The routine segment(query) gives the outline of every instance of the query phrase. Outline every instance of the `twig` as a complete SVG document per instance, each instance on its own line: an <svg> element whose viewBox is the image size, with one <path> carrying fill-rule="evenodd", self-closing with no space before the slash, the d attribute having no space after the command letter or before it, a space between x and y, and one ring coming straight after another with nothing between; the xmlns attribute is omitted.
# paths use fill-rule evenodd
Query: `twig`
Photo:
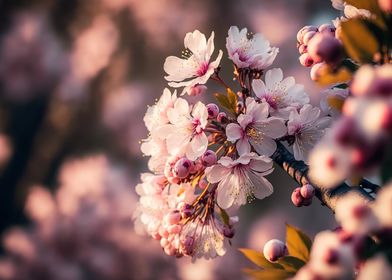
<svg viewBox="0 0 392 280"><path fill-rule="evenodd" d="M277 142L277 149L271 158L273 159L275 163L282 167L295 181L302 185L308 183L312 184L316 191L316 197L320 200L322 204L334 211L336 204L337 200L343 195L349 192L355 192L363 196L366 200L370 201L374 200L376 194L380 187L364 179L362 179L358 186L352 187L344 183L334 188L323 188L316 185L310 182L309 178L307 177L308 167L303 161L297 161L291 153L279 142Z"/></svg>

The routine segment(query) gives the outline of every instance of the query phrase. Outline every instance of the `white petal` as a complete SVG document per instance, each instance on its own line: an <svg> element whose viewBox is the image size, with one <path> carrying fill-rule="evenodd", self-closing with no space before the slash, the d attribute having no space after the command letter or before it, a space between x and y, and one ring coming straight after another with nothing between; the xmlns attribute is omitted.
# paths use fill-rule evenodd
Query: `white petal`
<svg viewBox="0 0 392 280"><path fill-rule="evenodd" d="M258 98L262 98L266 93L267 90L265 85L263 81L261 79L257 79L252 81L252 87L255 94Z"/></svg>
<svg viewBox="0 0 392 280"><path fill-rule="evenodd" d="M275 151L277 146L275 141L272 139L268 137L264 137L262 141L258 141L256 142L252 140L251 139L251 144L255 150L256 150L259 155L271 156Z"/></svg>
<svg viewBox="0 0 392 280"><path fill-rule="evenodd" d="M187 33L184 39L184 44L185 48L187 48L195 54L202 52L206 50L207 41L205 35L198 30L194 30L196 31ZM212 36L213 38L213 33Z"/></svg>
<svg viewBox="0 0 392 280"><path fill-rule="evenodd" d="M221 180L229 175L231 171L231 169L227 167L220 165L222 164L218 164L211 167L206 168L205 172L208 182L213 183L217 183L221 181Z"/></svg>
<svg viewBox="0 0 392 280"><path fill-rule="evenodd" d="M259 172L272 172L273 168L273 163L271 159L265 156L260 156L250 161L249 166L252 170ZM264 175L266 175L265 173Z"/></svg>
<svg viewBox="0 0 392 280"><path fill-rule="evenodd" d="M254 174L250 176L250 177L255 187L254 190L254 196L259 199L263 199L269 196L273 193L273 187L271 183L266 179L264 177L258 176L255 174Z"/></svg>
<svg viewBox="0 0 392 280"><path fill-rule="evenodd" d="M268 89L274 89L277 84L282 81L283 77L283 73L281 69L279 68L275 68L268 71L267 72L265 77L266 85Z"/></svg>
<svg viewBox="0 0 392 280"><path fill-rule="evenodd" d="M226 128L226 132L227 140L233 142L233 143L237 140L241 138L243 134L243 130L242 129L238 124L234 123L229 123Z"/></svg>
<svg viewBox="0 0 392 280"><path fill-rule="evenodd" d="M178 82L191 77L194 76L197 70L197 65L195 64L189 63L189 61L184 59L179 58L174 56L170 56L166 58L164 65L164 71L169 75L164 77L167 81L171 81Z"/></svg>
<svg viewBox="0 0 392 280"><path fill-rule="evenodd" d="M268 118L265 122L261 123L257 123L256 126L259 128L260 125L260 131L261 131L266 135L272 138L276 139L283 136L287 133L287 129L282 119L278 118L270 117L272 118Z"/></svg>
<svg viewBox="0 0 392 280"><path fill-rule="evenodd" d="M205 133L201 133L194 136L190 143L190 149L187 149L187 157L191 160L196 160L196 158L200 156L207 150L208 144L208 139Z"/></svg>
<svg viewBox="0 0 392 280"><path fill-rule="evenodd" d="M220 182L217 189L217 200L218 204L221 208L226 209L232 206L236 198L235 198L233 194L233 189L237 186L232 182L236 180L233 180L234 176L230 175Z"/></svg>
<svg viewBox="0 0 392 280"><path fill-rule="evenodd" d="M247 138L243 137L245 138L240 138L236 144L236 147L239 155L241 155L249 153L251 151L251 147L247 139Z"/></svg>

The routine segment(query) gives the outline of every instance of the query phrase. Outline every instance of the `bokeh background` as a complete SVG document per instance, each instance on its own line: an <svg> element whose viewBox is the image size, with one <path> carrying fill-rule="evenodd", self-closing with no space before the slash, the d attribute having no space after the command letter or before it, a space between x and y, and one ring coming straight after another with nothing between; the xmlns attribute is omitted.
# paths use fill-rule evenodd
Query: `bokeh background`
<svg viewBox="0 0 392 280"><path fill-rule="evenodd" d="M285 75L293 75L298 82L304 84L314 104L318 103L319 88L310 81L308 70L300 66L295 44L297 31L304 25L325 23L339 15L326 0L101 0L0 0L0 232L2 236L0 264L0 279L15 279L16 272L28 279L242 279L241 269L249 264L238 251L238 246L262 250L264 243L271 238L283 239L286 222L301 228L311 236L323 229L334 227L332 214L316 200L311 207L297 209L290 203L290 194L296 183L278 168L269 178L275 187L274 195L262 201L256 201L242 208L236 236L232 247L224 257L211 261L199 261L192 263L188 258L177 259L164 255L158 243L133 232L132 215L137 199L134 190L141 172L147 171L147 161L139 150L140 140L147 137L143 119L147 106L160 96L165 86L163 63L167 56L181 54L185 33L198 29L208 35L214 30L216 34L215 46L225 51L225 37L230 26L248 27L250 31L263 33L281 51L273 66L282 68ZM222 72L227 81L231 80L232 65L224 58ZM209 95L201 97L208 102L213 92L220 89L209 83Z"/></svg>

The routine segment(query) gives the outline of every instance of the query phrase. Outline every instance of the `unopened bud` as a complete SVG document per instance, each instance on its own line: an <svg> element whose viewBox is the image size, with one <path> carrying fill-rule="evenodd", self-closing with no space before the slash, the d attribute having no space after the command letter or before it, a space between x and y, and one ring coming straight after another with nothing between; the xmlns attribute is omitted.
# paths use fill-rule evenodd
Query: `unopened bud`
<svg viewBox="0 0 392 280"><path fill-rule="evenodd" d="M227 123L228 121L228 120L227 116L225 112L220 112L217 117L217 121L221 123Z"/></svg>
<svg viewBox="0 0 392 280"><path fill-rule="evenodd" d="M299 58L301 65L305 66L306 67L311 67L314 63L314 61L311 56L307 53L303 53Z"/></svg>
<svg viewBox="0 0 392 280"><path fill-rule="evenodd" d="M323 63L317 63L313 65L310 72L310 76L313 81L317 81L320 77L321 73L320 72L321 68L323 67L325 63L321 62Z"/></svg>
<svg viewBox="0 0 392 280"><path fill-rule="evenodd" d="M342 46L339 40L334 37L327 35L323 33L317 33L308 44L308 52L315 62L324 61L329 64L334 64L340 61L342 57L343 52L342 51Z"/></svg>
<svg viewBox="0 0 392 280"><path fill-rule="evenodd" d="M306 199L311 199L315 195L315 191L314 187L310 184L304 184L300 189L301 196Z"/></svg>
<svg viewBox="0 0 392 280"><path fill-rule="evenodd" d="M275 239L271 239L273 240L268 241L264 246L263 252L264 256L268 261L273 262L277 261L280 258L287 255L288 251L286 246L282 241Z"/></svg>
<svg viewBox="0 0 392 280"><path fill-rule="evenodd" d="M211 104L207 104L207 106L208 118L212 119L216 118L219 113L219 107L214 103L209 103Z"/></svg>
<svg viewBox="0 0 392 280"><path fill-rule="evenodd" d="M299 45L298 49L300 54L308 53L307 52L307 45L303 44Z"/></svg>
<svg viewBox="0 0 392 280"><path fill-rule="evenodd" d="M181 219L181 215L178 211L174 211L169 213L164 217L164 220L167 225L173 225L178 224Z"/></svg>
<svg viewBox="0 0 392 280"><path fill-rule="evenodd" d="M298 187L299 188L297 188L292 192L291 199L293 204L297 207L301 207L303 203L304 199L301 194L300 190L302 189Z"/></svg>
<svg viewBox="0 0 392 280"><path fill-rule="evenodd" d="M175 175L176 176L180 178L185 178L189 175L192 162L188 159L184 157L184 158L179 159L176 163L174 167L174 171Z"/></svg>
<svg viewBox="0 0 392 280"><path fill-rule="evenodd" d="M202 155L201 160L203 165L207 167L214 165L217 161L217 156L215 152L211 150L208 150Z"/></svg>
<svg viewBox="0 0 392 280"><path fill-rule="evenodd" d="M314 31L310 31L306 33L305 33L303 37L303 43L307 45L312 38L318 33Z"/></svg>
<svg viewBox="0 0 392 280"><path fill-rule="evenodd" d="M323 24L318 27L319 32L325 32L326 34L330 33L329 34L334 36L335 35L336 27L331 24Z"/></svg>

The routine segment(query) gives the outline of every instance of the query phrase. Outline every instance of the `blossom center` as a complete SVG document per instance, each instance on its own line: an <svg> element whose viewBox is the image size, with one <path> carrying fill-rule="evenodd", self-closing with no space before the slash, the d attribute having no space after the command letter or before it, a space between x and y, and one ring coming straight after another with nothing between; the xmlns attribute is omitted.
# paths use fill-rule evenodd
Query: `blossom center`
<svg viewBox="0 0 392 280"><path fill-rule="evenodd" d="M263 134L259 131L254 128L255 127L250 127L248 126L245 131L246 135L250 138L254 140L256 143L260 143L261 142L263 138Z"/></svg>
<svg viewBox="0 0 392 280"><path fill-rule="evenodd" d="M206 74L209 68L209 62L202 62L197 71L197 76L201 77L202 76Z"/></svg>

